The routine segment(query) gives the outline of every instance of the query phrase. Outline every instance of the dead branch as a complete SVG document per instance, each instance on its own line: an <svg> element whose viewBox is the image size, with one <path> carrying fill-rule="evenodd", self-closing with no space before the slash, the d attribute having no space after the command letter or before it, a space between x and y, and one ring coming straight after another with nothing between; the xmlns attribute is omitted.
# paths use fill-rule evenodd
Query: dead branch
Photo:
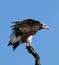
<svg viewBox="0 0 59 65"><path fill-rule="evenodd" d="M30 54L32 54L35 59L35 65L41 65L40 62L40 58L38 54L37 54L32 46L27 46L26 48Z"/></svg>

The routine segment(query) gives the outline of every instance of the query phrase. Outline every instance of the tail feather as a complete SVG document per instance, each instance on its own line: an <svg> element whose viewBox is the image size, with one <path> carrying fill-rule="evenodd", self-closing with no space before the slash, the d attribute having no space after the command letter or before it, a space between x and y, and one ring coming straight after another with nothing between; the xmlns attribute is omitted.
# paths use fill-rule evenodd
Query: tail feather
<svg viewBox="0 0 59 65"><path fill-rule="evenodd" d="M18 47L20 43L18 42L17 42L13 44L9 42L8 46L12 46L13 50L14 50Z"/></svg>
<svg viewBox="0 0 59 65"><path fill-rule="evenodd" d="M16 43L12 45L14 46L12 46L14 51L19 45L19 42Z"/></svg>
<svg viewBox="0 0 59 65"><path fill-rule="evenodd" d="M14 30L10 37L10 40L8 46L12 46L13 50L15 50L18 46L21 42L22 44L21 37L21 36L16 37Z"/></svg>
<svg viewBox="0 0 59 65"><path fill-rule="evenodd" d="M13 44L9 42L8 46L11 46Z"/></svg>

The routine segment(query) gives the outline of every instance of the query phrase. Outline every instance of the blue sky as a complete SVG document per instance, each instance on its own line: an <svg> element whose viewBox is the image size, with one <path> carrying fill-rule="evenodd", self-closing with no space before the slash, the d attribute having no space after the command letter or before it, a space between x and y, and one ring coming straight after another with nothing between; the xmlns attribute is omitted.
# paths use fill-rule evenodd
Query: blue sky
<svg viewBox="0 0 59 65"><path fill-rule="evenodd" d="M28 51L26 49L26 45L24 44L20 45L14 52L12 49L12 47L8 47L7 45L9 40L9 35L11 34L11 30L10 26L12 25L11 22L14 21L23 20L29 18L33 18L33 19L41 21L42 23L46 23L49 27L50 30L44 30L38 31L36 35L35 35L31 44L34 48L35 50L39 55L41 59L41 64L44 65L59 65L59 0L48 0L50 1L46 0L0 0L0 65L34 65L35 63L35 61L32 55L28 53Z"/></svg>

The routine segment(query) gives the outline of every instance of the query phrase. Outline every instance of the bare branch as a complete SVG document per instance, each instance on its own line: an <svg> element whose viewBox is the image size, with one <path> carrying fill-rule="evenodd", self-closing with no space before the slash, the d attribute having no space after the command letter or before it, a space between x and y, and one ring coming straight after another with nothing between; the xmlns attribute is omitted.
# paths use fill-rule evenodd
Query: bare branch
<svg viewBox="0 0 59 65"><path fill-rule="evenodd" d="M37 54L32 46L27 46L26 48L30 54L32 54L35 59L35 65L41 65L40 62L40 58L38 54Z"/></svg>

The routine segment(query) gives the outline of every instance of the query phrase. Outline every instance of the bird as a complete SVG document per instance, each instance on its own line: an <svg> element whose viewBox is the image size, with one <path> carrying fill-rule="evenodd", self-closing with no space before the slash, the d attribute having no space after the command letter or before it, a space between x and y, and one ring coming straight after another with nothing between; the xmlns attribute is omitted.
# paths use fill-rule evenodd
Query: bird
<svg viewBox="0 0 59 65"><path fill-rule="evenodd" d="M43 23L40 22L40 21L32 19L24 19L26 20L12 22L13 25L11 26L12 30L12 32L10 36L10 40L8 44L8 46L12 46L13 50L15 50L20 44L25 43L26 43L26 46L30 46L30 44L34 35L40 30L43 29L49 29L47 25Z"/></svg>

